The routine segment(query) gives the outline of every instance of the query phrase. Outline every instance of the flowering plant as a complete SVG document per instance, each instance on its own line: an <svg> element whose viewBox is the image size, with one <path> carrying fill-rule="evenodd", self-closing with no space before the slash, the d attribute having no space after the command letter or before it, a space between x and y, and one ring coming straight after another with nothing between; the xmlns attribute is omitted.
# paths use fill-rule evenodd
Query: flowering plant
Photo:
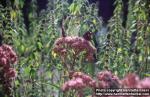
<svg viewBox="0 0 150 97"><path fill-rule="evenodd" d="M16 64L17 62L17 56L15 52L13 50L11 46L4 44L3 43L0 47L0 84L2 85L4 93L5 94L10 97L11 97L11 88L13 79L15 79L17 75L16 71L13 67L12 69L13 64Z"/></svg>
<svg viewBox="0 0 150 97"><path fill-rule="evenodd" d="M146 89L146 88L149 89L150 87L150 77L145 78L141 80L139 78L136 74L128 74L125 78L121 79L115 75L113 74L111 73L113 72L107 71L102 71L97 73L96 78L93 78L88 75L81 72L74 72L71 76L72 78L68 81L65 82L62 86L62 91L66 92L67 91L71 91L75 90L74 96L75 94L79 95L76 97L85 97L85 92L84 90L88 88L89 88L93 91L87 95L91 95L91 97L99 97L97 96L96 95L96 91L94 90L99 89L111 89L128 88L134 88L139 89L137 88L141 89L143 88ZM125 96L128 97L135 97L133 96ZM106 96L109 97L113 97L111 96ZM123 96L118 96L121 97L125 97ZM142 97L144 96L140 96L138 97ZM112 96L115 97L117 96ZM147 97L149 97L148 95Z"/></svg>
<svg viewBox="0 0 150 97"><path fill-rule="evenodd" d="M76 62L81 55L82 54L84 55L84 59L82 60L92 61L94 60L93 56L96 51L96 49L92 44L91 42L87 40L82 37L74 36L69 36L65 37L61 37L56 40L54 44L54 49L53 47L54 52L60 56L63 63L64 62L65 64L69 64L65 61L68 60L68 62L73 62L69 65L73 65L77 63ZM74 71L73 67L74 68L75 67L71 66Z"/></svg>

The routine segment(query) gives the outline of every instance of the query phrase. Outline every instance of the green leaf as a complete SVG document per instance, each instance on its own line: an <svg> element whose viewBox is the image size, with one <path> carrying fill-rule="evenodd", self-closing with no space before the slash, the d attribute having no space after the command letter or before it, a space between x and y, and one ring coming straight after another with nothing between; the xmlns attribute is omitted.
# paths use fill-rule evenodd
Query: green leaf
<svg viewBox="0 0 150 97"><path fill-rule="evenodd" d="M21 45L20 48L20 52L23 53L24 53L25 49L24 45Z"/></svg>
<svg viewBox="0 0 150 97"><path fill-rule="evenodd" d="M150 74L145 74L145 76L150 77Z"/></svg>
<svg viewBox="0 0 150 97"><path fill-rule="evenodd" d="M24 69L24 74L28 76L30 73L31 68L29 66L25 68Z"/></svg>
<svg viewBox="0 0 150 97"><path fill-rule="evenodd" d="M40 49L42 49L43 46L41 42L37 42L37 47Z"/></svg>
<svg viewBox="0 0 150 97"><path fill-rule="evenodd" d="M72 3L69 8L70 12L74 12L75 8L75 3Z"/></svg>
<svg viewBox="0 0 150 97"><path fill-rule="evenodd" d="M35 68L31 68L30 73L31 77L34 77L36 74L36 69Z"/></svg>
<svg viewBox="0 0 150 97"><path fill-rule="evenodd" d="M19 81L17 80L15 80L15 85L18 86L19 85Z"/></svg>

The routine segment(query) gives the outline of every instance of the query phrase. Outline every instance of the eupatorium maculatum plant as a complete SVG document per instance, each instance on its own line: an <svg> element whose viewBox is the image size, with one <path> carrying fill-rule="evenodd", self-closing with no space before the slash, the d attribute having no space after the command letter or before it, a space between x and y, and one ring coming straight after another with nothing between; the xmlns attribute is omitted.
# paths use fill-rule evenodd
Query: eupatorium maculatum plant
<svg viewBox="0 0 150 97"><path fill-rule="evenodd" d="M73 94L78 96L76 97L85 97L85 91L86 89L90 89L92 90L91 94L88 95L92 95L90 97L100 97L95 95L95 90L98 89L111 89L115 88L113 89L122 88L133 88L137 89L135 88L143 89L141 88L148 89L150 88L150 77L145 78L140 80L140 79L136 74L132 73L128 74L127 76L122 79L121 79L115 75L113 74L111 73L113 72L107 71L102 71L97 73L96 78L93 78L88 75L81 72L75 72L70 75L71 77L71 79L70 80L65 82L62 86L62 88L61 88L63 92L72 91L74 90L76 92ZM136 97L134 96L118 96L121 97ZM105 96L104 97L115 97L117 96ZM138 97L142 97L144 96L140 96ZM150 96L146 96L144 97L148 97ZM103 97L103 96L100 96L101 97Z"/></svg>
<svg viewBox="0 0 150 97"><path fill-rule="evenodd" d="M12 85L12 81L16 78L17 74L15 69L13 68L13 64L16 64L17 62L17 56L15 52L13 50L11 46L4 44L2 44L2 36L1 36L0 40L1 38L0 53L0 85L1 85L3 89L4 95L7 95L8 97L12 97L11 92Z"/></svg>

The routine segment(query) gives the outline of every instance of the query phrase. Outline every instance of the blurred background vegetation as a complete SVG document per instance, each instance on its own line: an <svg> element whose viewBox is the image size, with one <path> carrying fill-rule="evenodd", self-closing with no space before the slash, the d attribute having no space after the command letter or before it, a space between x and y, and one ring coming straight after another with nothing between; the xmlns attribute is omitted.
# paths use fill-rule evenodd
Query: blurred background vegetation
<svg viewBox="0 0 150 97"><path fill-rule="evenodd" d="M3 33L4 37L4 43L12 45L17 53L19 60L18 64L13 68L17 68L18 76L13 84L13 92L14 97L63 97L63 93L61 92L60 88L65 79L63 73L65 67L55 53L52 51L54 42L61 34L61 20L65 17L64 25L67 35L82 36L86 31L90 31L94 34L93 38L91 42L95 45L97 49L97 53L95 55L96 61L91 63L86 62L80 63L80 66L85 65L82 71L91 75L95 75L99 71L106 69L110 70L117 75L121 77L125 76L128 72L134 72L138 74L141 78L145 77L150 76L150 0L128 0L125 6L124 0L116 0L111 3L113 9L109 12L110 16L105 20L102 10L99 6L105 5L105 3L96 3L96 1L88 0L42 0L44 1L36 0L0 0L0 33ZM125 11L123 7L127 7ZM128 10L128 14L124 13ZM1 88L0 92L2 92Z"/></svg>

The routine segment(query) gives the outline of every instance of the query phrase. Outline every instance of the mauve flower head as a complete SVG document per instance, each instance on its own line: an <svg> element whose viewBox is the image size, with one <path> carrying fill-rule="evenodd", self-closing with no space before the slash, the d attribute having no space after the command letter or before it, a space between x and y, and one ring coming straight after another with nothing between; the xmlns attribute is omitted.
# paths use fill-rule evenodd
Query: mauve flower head
<svg viewBox="0 0 150 97"><path fill-rule="evenodd" d="M84 83L82 78L77 78L75 79L76 83L75 88L78 89L84 88L86 86L85 83Z"/></svg>
<svg viewBox="0 0 150 97"><path fill-rule="evenodd" d="M90 76L83 74L85 75L81 75L83 76L81 77L86 84L87 84L91 81L93 80Z"/></svg>
<svg viewBox="0 0 150 97"><path fill-rule="evenodd" d="M109 83L104 81L98 81L98 85L97 88L110 88Z"/></svg>
<svg viewBox="0 0 150 97"><path fill-rule="evenodd" d="M103 72L99 72L97 75L97 78L99 82L99 87L102 88L100 87L105 88L119 88L121 83L120 82L119 78L111 73L110 71L101 71Z"/></svg>
<svg viewBox="0 0 150 97"><path fill-rule="evenodd" d="M67 81L69 82L67 83L69 87L73 87L78 83L74 80L69 80L71 81Z"/></svg>
<svg viewBox="0 0 150 97"><path fill-rule="evenodd" d="M12 49L12 47L8 45L4 44L1 46L3 50L7 51L11 51Z"/></svg>
<svg viewBox="0 0 150 97"><path fill-rule="evenodd" d="M3 51L3 50L0 45L0 53L4 52ZM0 57L2 56L1 54Z"/></svg>
<svg viewBox="0 0 150 97"><path fill-rule="evenodd" d="M150 89L150 77L146 78L145 78L138 83L139 88L146 88Z"/></svg>
<svg viewBox="0 0 150 97"><path fill-rule="evenodd" d="M102 71L103 72L99 72L97 75L97 79L101 81L110 81L113 77L112 73L109 71Z"/></svg>
<svg viewBox="0 0 150 97"><path fill-rule="evenodd" d="M8 64L7 61L7 59L3 57L1 58L0 59L0 65L3 66Z"/></svg>
<svg viewBox="0 0 150 97"><path fill-rule="evenodd" d="M11 68L10 68L6 71L5 72L5 78L9 79L13 79L17 77L17 73L15 69Z"/></svg>
<svg viewBox="0 0 150 97"><path fill-rule="evenodd" d="M94 80L89 76L81 72L71 72L70 78L72 78L72 79L68 81L63 84L62 89L64 91L66 91L70 89L81 89L92 86L93 84L94 86ZM96 85L96 82L95 83Z"/></svg>
<svg viewBox="0 0 150 97"><path fill-rule="evenodd" d="M15 52L13 50L11 46L4 44L0 46L0 64L4 66L12 64L15 64L17 61L17 56Z"/></svg>
<svg viewBox="0 0 150 97"><path fill-rule="evenodd" d="M89 86L95 89L97 86L97 82L94 80L93 80L89 82Z"/></svg>
<svg viewBox="0 0 150 97"><path fill-rule="evenodd" d="M61 86L62 91L68 91L69 89L68 82L65 82L62 87Z"/></svg>
<svg viewBox="0 0 150 97"><path fill-rule="evenodd" d="M74 80L78 83L83 83L83 79L81 78L77 78Z"/></svg>
<svg viewBox="0 0 150 97"><path fill-rule="evenodd" d="M83 82L87 84L94 79L91 78L91 77L81 72L74 72L74 75L73 73L72 77L77 78L82 78Z"/></svg>
<svg viewBox="0 0 150 97"><path fill-rule="evenodd" d="M66 50L65 51L66 54L70 49L73 50L74 50L76 56L77 55L81 53L81 52L85 51L86 56L84 57L86 57L88 58L87 59L91 60L94 58L91 58L96 51L96 48L90 43L91 42L87 40L82 37L74 36L69 36L65 37L62 37L57 39L54 44L54 49L53 47L54 52L58 54L59 56L63 56L64 58L64 54L62 54L62 51ZM89 56L88 57L87 56L87 55L91 55Z"/></svg>
<svg viewBox="0 0 150 97"><path fill-rule="evenodd" d="M86 61L92 62L94 59L93 55L88 54L86 57Z"/></svg>
<svg viewBox="0 0 150 97"><path fill-rule="evenodd" d="M16 64L17 62L17 57L16 53L12 50L11 49L10 58L12 64Z"/></svg>
<svg viewBox="0 0 150 97"><path fill-rule="evenodd" d="M62 89L64 91L68 91L70 89L80 89L85 87L87 85L84 84L82 79L80 78L76 78L72 79L68 81L63 84Z"/></svg>
<svg viewBox="0 0 150 97"><path fill-rule="evenodd" d="M65 36L65 41L67 44L71 44L74 43L74 39L72 39L76 37L68 36L66 38Z"/></svg>
<svg viewBox="0 0 150 97"><path fill-rule="evenodd" d="M64 41L62 40L64 40L63 36L62 38L58 38L55 42L55 45L61 45Z"/></svg>
<svg viewBox="0 0 150 97"><path fill-rule="evenodd" d="M122 85L129 88L136 88L139 82L140 81L138 76L135 74L134 74L131 73L127 75L121 82Z"/></svg>

